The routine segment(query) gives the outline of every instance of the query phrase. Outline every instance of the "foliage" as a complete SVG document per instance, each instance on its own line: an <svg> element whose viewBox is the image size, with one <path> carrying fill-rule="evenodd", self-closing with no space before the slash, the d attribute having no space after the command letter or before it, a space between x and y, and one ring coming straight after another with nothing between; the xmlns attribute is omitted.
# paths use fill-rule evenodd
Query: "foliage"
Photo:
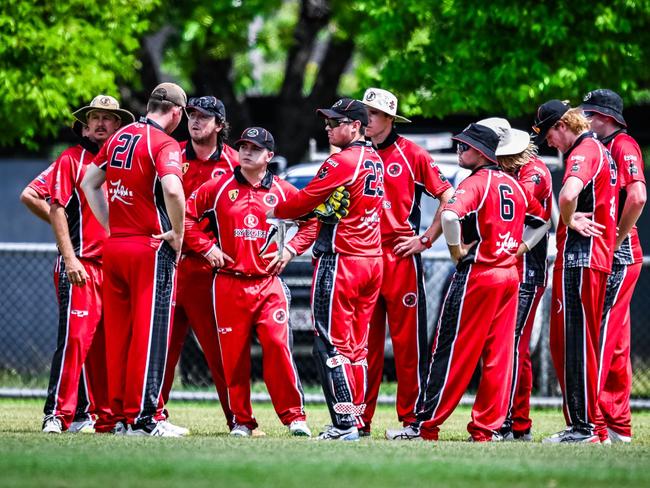
<svg viewBox="0 0 650 488"><path fill-rule="evenodd" d="M119 97L118 84L124 82L133 82L139 62L133 54L139 47L139 35L147 30L148 22L143 17L158 4L158 0L108 0L97 2L70 0L63 2L27 2L19 0L4 0L0 18L0 119L6 121L0 135L0 146L17 141L34 148L36 138L56 134L63 118L70 120L70 108L87 104L96 94L105 93Z"/></svg>

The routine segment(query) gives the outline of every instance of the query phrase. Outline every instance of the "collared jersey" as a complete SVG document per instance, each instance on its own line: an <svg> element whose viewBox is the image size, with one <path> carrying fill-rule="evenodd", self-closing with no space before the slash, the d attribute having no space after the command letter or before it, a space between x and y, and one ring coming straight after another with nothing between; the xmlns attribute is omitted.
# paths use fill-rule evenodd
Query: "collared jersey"
<svg viewBox="0 0 650 488"><path fill-rule="evenodd" d="M508 267L517 265L516 253L521 242L525 223L534 226L543 225L545 211L537 200L528 194L514 178L500 170L497 166L482 166L460 183L453 196L443 208L457 214L461 223L462 239L465 244L476 242L459 264L459 268L471 263L478 263L494 267Z"/></svg>
<svg viewBox="0 0 650 488"><path fill-rule="evenodd" d="M541 159L536 157L518 170L517 179L520 185L534 198L540 203L544 210L543 218L546 222L551 218L552 206L552 181L550 171ZM547 277L548 232L530 251L525 253L518 261L518 269L521 282L538 286L545 286Z"/></svg>
<svg viewBox="0 0 650 488"><path fill-rule="evenodd" d="M617 166L619 189L618 220L624 207L627 195L627 186L636 181L645 182L643 156L638 144L630 135L623 131L619 131L603 139L603 143L609 150ZM618 264L632 264L642 262L643 254L636 224L621 244L620 248L614 253L614 262Z"/></svg>
<svg viewBox="0 0 650 488"><path fill-rule="evenodd" d="M35 178L28 184L28 187L34 190L40 198L49 202L50 200L50 187L54 169L56 165L56 161L53 162Z"/></svg>
<svg viewBox="0 0 650 488"><path fill-rule="evenodd" d="M180 160L180 148L178 142L165 133L159 125L149 119L141 118L140 121L130 124L118 130L102 147L95 160L96 166L106 171L109 211L109 226L111 236L150 236L171 230L171 224L164 201L161 180L166 175L177 175L182 181L182 174Z"/></svg>
<svg viewBox="0 0 650 488"><path fill-rule="evenodd" d="M318 223L318 237L313 250L314 255L318 256L325 253L336 253L360 256L378 256L382 255L381 246L380 223L384 191L384 168L381 159L369 142L357 141L344 148L341 152L333 154L322 164L316 176L301 190L276 206L275 215L280 218L295 219L310 213L320 204L324 202L337 187L344 186L350 193L349 213L336 224Z"/></svg>
<svg viewBox="0 0 650 488"><path fill-rule="evenodd" d="M557 231L557 255L555 263L555 269L566 268L587 267L608 273L611 271L616 235L617 203L617 172L616 165L607 149L594 137L593 133L587 132L579 137L564 157L565 169L563 185L569 177L578 177L582 182L585 188L579 193L576 211L593 213L593 220L605 226L600 237L585 237L567 227L560 218Z"/></svg>
<svg viewBox="0 0 650 488"><path fill-rule="evenodd" d="M272 225L267 222L266 213L299 191L292 185L267 171L260 184L253 186L249 183L241 172L240 167L236 167L233 173L220 176L205 183L191 196L187 203L185 239L189 248L195 252L205 254L211 249L212 245L198 224L202 219L209 219L210 229L217 238L218 244L222 251L234 259L234 263L228 263L219 271L248 276L268 276L266 268L270 261L259 256L277 251L277 247L274 243L262 252L267 240ZM315 237L315 223L313 219L302 224L298 232L288 245L299 254L308 249Z"/></svg>
<svg viewBox="0 0 650 488"><path fill-rule="evenodd" d="M420 204L422 193L438 198L451 186L443 175L428 152L411 141L397 134L393 131L384 143L378 145L377 152L384 163L384 188L385 192L381 222L382 245L392 247L396 244L399 237L405 236L410 237L419 233L421 213Z"/></svg>
<svg viewBox="0 0 650 488"><path fill-rule="evenodd" d="M84 147L80 144L68 148L57 158L51 178L49 191L52 204L56 203L64 207L67 221L69 234L75 255L80 258L100 260L103 253L103 245L107 235L106 231L96 218L92 211L80 186L89 164L93 161L95 155L92 151L97 149L96 145Z"/></svg>

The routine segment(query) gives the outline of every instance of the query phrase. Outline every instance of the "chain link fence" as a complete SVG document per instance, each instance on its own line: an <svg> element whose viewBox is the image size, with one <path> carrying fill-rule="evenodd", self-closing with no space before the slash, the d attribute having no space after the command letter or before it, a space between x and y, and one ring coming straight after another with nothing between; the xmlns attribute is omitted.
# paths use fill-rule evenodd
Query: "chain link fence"
<svg viewBox="0 0 650 488"><path fill-rule="evenodd" d="M56 345L57 321L57 308L52 274L57 251L52 244L0 244L0 289L4 290L0 297L0 388L23 389L46 389L51 358ZM312 269L310 259L301 258L291 262L282 276L292 291L291 317L294 339L294 356L304 385L314 385L318 383L317 372L311 354L313 335L309 303ZM650 399L650 317L643 311L646 300L650 299L650 274L642 271L632 302L631 310L632 326L632 361L634 372L632 398ZM561 396L550 357L548 335L550 292L549 287L539 308L531 341L534 373L534 394L546 397ZM433 331L442 299L454 269L445 253L427 255L423 260L425 271L429 329ZM191 333L186 342L177 370L176 387L186 389L211 388L211 380L203 353ZM255 342L252 346L253 367L252 381L262 381L261 349ZM395 376L391 343L387 338L384 381L395 381ZM644 268L650 265L650 259L645 259Z"/></svg>

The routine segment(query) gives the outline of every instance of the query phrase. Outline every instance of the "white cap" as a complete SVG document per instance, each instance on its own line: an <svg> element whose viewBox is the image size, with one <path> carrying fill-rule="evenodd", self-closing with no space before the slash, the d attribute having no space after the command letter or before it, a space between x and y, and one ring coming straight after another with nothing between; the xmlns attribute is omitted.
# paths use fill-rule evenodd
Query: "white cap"
<svg viewBox="0 0 650 488"><path fill-rule="evenodd" d="M389 91L377 88L368 88L365 92L362 101L366 106L374 108L395 118L395 122L410 123L411 121L401 116L397 115L397 109L398 101L396 97Z"/></svg>
<svg viewBox="0 0 650 488"><path fill-rule="evenodd" d="M496 117L479 120L477 124L485 126L493 130L499 137L499 143L495 152L496 156L501 156L518 154L524 151L528 146L530 142L530 135L526 132L512 128L507 119Z"/></svg>

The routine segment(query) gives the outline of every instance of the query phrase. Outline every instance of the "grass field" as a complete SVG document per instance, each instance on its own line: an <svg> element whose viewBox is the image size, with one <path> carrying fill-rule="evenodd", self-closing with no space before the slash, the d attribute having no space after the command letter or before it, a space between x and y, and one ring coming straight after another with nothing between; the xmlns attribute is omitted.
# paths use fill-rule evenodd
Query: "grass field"
<svg viewBox="0 0 650 488"><path fill-rule="evenodd" d="M509 487L514 486L579 487L608 486L650 486L650 413L635 413L635 439L632 445L551 446L533 443L472 444L464 441L468 435L464 427L469 419L469 408L460 408L444 426L439 443L412 442L391 443L382 439L384 428L396 426L393 408L379 408L372 436L357 443L323 442L290 437L268 404L256 404L254 408L261 427L268 435L263 438L235 439L228 437L222 414L212 403L171 403L173 422L190 428L193 435L183 439L118 437L83 434L44 435L40 431L42 402L35 400L0 400L0 486L48 486L53 487L86 486L136 487L199 486L247 487L252 486L303 487L324 487L479 486ZM560 411L540 410L533 413L536 441L560 428L562 423ZM329 420L325 406L308 405L309 425L316 431Z"/></svg>

